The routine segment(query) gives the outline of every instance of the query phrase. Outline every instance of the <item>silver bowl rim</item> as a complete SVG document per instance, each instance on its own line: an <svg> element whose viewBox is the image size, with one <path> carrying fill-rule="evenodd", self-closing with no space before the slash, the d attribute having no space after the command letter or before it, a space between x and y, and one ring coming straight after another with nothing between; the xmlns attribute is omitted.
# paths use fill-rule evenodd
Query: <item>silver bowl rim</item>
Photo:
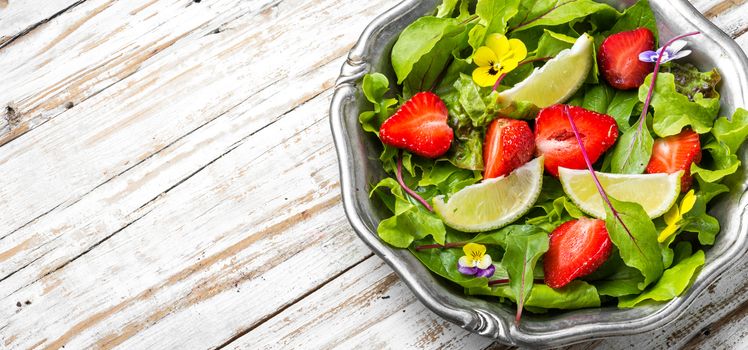
<svg viewBox="0 0 748 350"><path fill-rule="evenodd" d="M341 193L344 211L352 227L360 239L391 267L423 304L433 312L469 331L493 338L505 344L537 346L558 346L607 337L643 333L662 327L678 318L708 286L719 278L730 266L730 262L748 254L748 234L741 234L733 244L710 263L705 265L695 282L685 294L672 300L645 317L612 321L604 323L572 325L552 331L540 333L526 331L489 310L481 308L468 308L439 301L431 288L425 288L422 279L415 273L407 269L392 252L393 248L380 241L376 233L367 228L354 202L354 173L357 169L346 167L346 161L350 156L350 142L346 136L344 103L357 97L357 83L371 68L371 63L366 61L370 43L379 31L418 4L421 0L405 0L378 16L367 27L351 50L335 84L330 111L330 124L337 153L341 184ZM658 0L668 2L674 12L720 46L737 66L738 97L742 97L742 106L748 106L748 57L734 40L706 18L686 0ZM748 198L745 191L738 195L738 208L742 208L737 230L744 233L748 232L745 222L748 217Z"/></svg>

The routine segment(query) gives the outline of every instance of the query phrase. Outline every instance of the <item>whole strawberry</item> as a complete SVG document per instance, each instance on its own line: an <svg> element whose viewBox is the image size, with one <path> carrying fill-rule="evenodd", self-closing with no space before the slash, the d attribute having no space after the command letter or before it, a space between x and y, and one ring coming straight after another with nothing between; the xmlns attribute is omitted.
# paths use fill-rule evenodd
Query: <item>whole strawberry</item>
<svg viewBox="0 0 748 350"><path fill-rule="evenodd" d="M645 51L653 51L655 43L654 36L650 30L646 28L640 28L635 30L617 33L606 38L601 45L598 51L598 61L599 69L606 81L615 88L623 90L634 89L639 87L643 83L646 76L653 71L654 63L643 62L639 60L639 54Z"/></svg>
<svg viewBox="0 0 748 350"><path fill-rule="evenodd" d="M454 136L453 131L447 123L448 111L443 101L436 95L430 92L419 92L401 106L396 113L382 123L379 135L382 143L407 150L418 155L429 158L439 157L448 151Z"/></svg>

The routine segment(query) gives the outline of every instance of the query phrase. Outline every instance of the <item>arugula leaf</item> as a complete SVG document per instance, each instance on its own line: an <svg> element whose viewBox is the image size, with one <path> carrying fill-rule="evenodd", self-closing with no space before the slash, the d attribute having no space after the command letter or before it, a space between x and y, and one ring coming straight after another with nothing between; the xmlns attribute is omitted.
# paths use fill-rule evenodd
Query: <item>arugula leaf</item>
<svg viewBox="0 0 748 350"><path fill-rule="evenodd" d="M710 165L713 169L707 169L695 164L691 163L691 174L699 174L706 182L715 182L719 181L726 176L736 172L741 163L737 156L730 152L730 147L723 143L716 141L712 141L703 146L702 150L706 150L710 153L712 161Z"/></svg>
<svg viewBox="0 0 748 350"><path fill-rule="evenodd" d="M658 233L654 225L642 207L636 203L619 201L612 197L608 196L625 227L616 218L610 208L606 205L606 227L612 241L619 251L621 257L626 265L638 269L645 278L638 285L639 290L643 289L662 275L663 267L661 249L657 240Z"/></svg>
<svg viewBox="0 0 748 350"><path fill-rule="evenodd" d="M583 281L575 280L561 288L555 289L543 284L534 284L531 289L524 304L528 309L533 308L556 309L576 309L600 306L600 299L595 287ZM472 295L480 295L495 296L516 301L516 297L510 285L500 285L502 286L491 287L485 286L469 288L467 292ZM539 310L531 310L536 312Z"/></svg>
<svg viewBox="0 0 748 350"><path fill-rule="evenodd" d="M669 73L659 73L651 100L651 105L654 109L653 131L659 136L663 137L678 134L683 127L690 125L695 132L702 134L710 131L719 109L719 98L704 98L700 93L696 94L693 102L689 100L688 96L678 93L675 87L674 75ZM651 82L652 74L649 74L639 89L639 100L644 102Z"/></svg>
<svg viewBox="0 0 748 350"><path fill-rule="evenodd" d="M404 97L408 98L416 92L429 89L435 82L444 67L451 58L454 51L458 51L466 47L467 26L454 18L442 18L427 16L418 19L405 28L392 48L391 57L391 62L398 79L398 84L403 84Z"/></svg>
<svg viewBox="0 0 748 350"><path fill-rule="evenodd" d="M712 131L712 133L718 142L725 144L729 149L730 153L735 154L748 136L748 110L738 107L730 119L723 117L718 118L715 122Z"/></svg>
<svg viewBox="0 0 748 350"><path fill-rule="evenodd" d="M531 11L524 13L525 19L509 30L515 32L523 31L538 26L553 26L568 23L595 13L599 13L607 17L614 18L618 17L619 13L615 9L608 5L590 0L560 0L550 7L547 5L554 3L546 1L538 1L534 2L530 1L524 6L530 6ZM535 11L538 4L537 9L544 8L544 11Z"/></svg>
<svg viewBox="0 0 748 350"><path fill-rule="evenodd" d="M374 73L363 76L362 89L367 100L373 104L375 110L362 112L359 117L359 121L365 131L374 133L378 135L380 125L393 113L393 106L397 104L397 100L393 98L387 99L383 97L389 91L389 81L382 73Z"/></svg>
<svg viewBox="0 0 748 350"><path fill-rule="evenodd" d="M415 240L424 238L431 235L437 243L442 244L445 242L446 230L441 220L434 214L430 212L422 206L411 201L410 197L406 195L396 180L389 178L385 178L373 187L371 194L378 193L384 188L389 188L391 196L383 195L379 195L380 198L384 198L385 205L394 213L394 216L381 221L377 229L378 234L382 240L391 245L400 248L406 248Z"/></svg>
<svg viewBox="0 0 748 350"><path fill-rule="evenodd" d="M687 63L684 64L672 62L662 71L672 73L675 77L676 90L680 93L687 96L693 101L696 95L699 94L706 98L719 98L719 94L716 90L716 85L721 81L721 76L715 68L707 72L700 72L694 65Z"/></svg>
<svg viewBox="0 0 748 350"><path fill-rule="evenodd" d="M611 169L613 173L635 174L639 174L643 173L651 157L654 140L651 135L645 123L640 131L636 125L625 131L618 141L612 153L611 165Z"/></svg>
<svg viewBox="0 0 748 350"><path fill-rule="evenodd" d="M624 131L630 128L629 120L636 105L641 102L638 99L637 93L633 91L617 91L608 105L607 112L605 113L611 116L616 120L619 130Z"/></svg>
<svg viewBox="0 0 748 350"><path fill-rule="evenodd" d="M674 266L664 271L661 278L652 286L638 296L624 297L619 298L618 306L624 308L631 308L646 300L659 301L668 301L682 294L689 285L690 285L705 261L705 256L703 251L700 250L691 256L679 262Z"/></svg>
<svg viewBox="0 0 748 350"><path fill-rule="evenodd" d="M502 260L502 264L506 269L509 275L510 285L511 290L517 302L517 309L516 320L519 321L524 304L530 293L533 287L533 271L538 260L548 249L549 237L547 233L533 226L527 226L526 229L518 230L506 236L505 252Z"/></svg>
<svg viewBox="0 0 748 350"><path fill-rule="evenodd" d="M626 9L623 14L608 32L608 35L624 31L628 31L643 27L648 29L655 35L655 44L657 44L658 38L658 31L654 14L651 9L648 0L639 0L636 4Z"/></svg>

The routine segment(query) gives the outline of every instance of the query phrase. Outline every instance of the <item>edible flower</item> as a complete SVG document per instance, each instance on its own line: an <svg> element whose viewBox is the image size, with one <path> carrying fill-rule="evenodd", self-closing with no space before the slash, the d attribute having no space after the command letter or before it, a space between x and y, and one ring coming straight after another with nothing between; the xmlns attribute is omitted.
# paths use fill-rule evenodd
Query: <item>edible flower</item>
<svg viewBox="0 0 748 350"><path fill-rule="evenodd" d="M682 216L688 212L694 207L696 199L693 188L681 199L680 209L677 205L673 205L669 211L663 216L664 220L667 225L658 236L658 241L662 243L674 234L680 227L679 223L682 219Z"/></svg>
<svg viewBox="0 0 748 350"><path fill-rule="evenodd" d="M494 33L488 36L486 40L486 46L482 46L477 49L473 57L474 61L478 67L472 73L472 78L479 86L486 87L492 86L498 81L500 77L516 68L519 64L527 55L527 49L523 42L517 39L509 39L502 34Z"/></svg>
<svg viewBox="0 0 748 350"><path fill-rule="evenodd" d="M465 255L459 258L458 263L458 271L463 274L480 277L491 277L495 271L495 267L492 263L490 255L486 254L486 248L484 245L473 243L469 243L462 247Z"/></svg>
<svg viewBox="0 0 748 350"><path fill-rule="evenodd" d="M685 50L681 51L687 44L687 42L683 40L677 40L665 48L663 53L663 47L661 47L656 51L645 51L639 54L639 60L645 62L650 62L652 63L657 62L658 57L662 55L661 63L664 63L673 60L682 58L690 54L692 50Z"/></svg>

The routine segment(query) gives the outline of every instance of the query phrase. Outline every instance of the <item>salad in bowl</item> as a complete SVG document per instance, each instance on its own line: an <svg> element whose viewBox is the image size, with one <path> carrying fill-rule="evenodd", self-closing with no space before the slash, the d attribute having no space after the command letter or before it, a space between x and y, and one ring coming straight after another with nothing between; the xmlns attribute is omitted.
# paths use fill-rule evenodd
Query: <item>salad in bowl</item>
<svg viewBox="0 0 748 350"><path fill-rule="evenodd" d="M388 54L391 65L365 75L359 82L368 106L358 117L361 129L377 140L382 177L366 189L373 201L388 212L375 229L379 239L392 248L407 250L426 268L464 294L515 307L515 323L520 324L524 313L541 314L602 307L632 308L666 302L686 293L705 265L705 251L719 239L721 224L711 209L716 197L735 190L743 171L738 151L748 135L748 111L739 107L729 115L723 115L719 91L723 73L714 67L695 66L690 55L701 55L691 41L700 40L701 32L668 33L670 40L661 39L656 18L647 0L642 0L623 10L593 1L443 0L434 12L411 21L398 35Z"/></svg>

